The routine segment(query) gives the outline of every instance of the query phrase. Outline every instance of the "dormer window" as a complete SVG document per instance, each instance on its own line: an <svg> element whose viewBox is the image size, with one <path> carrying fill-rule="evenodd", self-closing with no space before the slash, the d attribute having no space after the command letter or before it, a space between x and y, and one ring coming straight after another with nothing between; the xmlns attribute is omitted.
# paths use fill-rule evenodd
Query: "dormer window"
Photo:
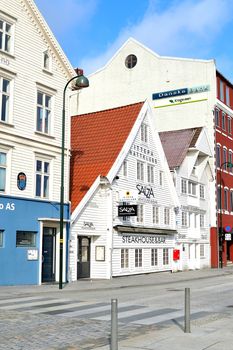
<svg viewBox="0 0 233 350"><path fill-rule="evenodd" d="M49 71L51 71L51 56L50 56L48 51L46 50L43 54L43 69Z"/></svg>

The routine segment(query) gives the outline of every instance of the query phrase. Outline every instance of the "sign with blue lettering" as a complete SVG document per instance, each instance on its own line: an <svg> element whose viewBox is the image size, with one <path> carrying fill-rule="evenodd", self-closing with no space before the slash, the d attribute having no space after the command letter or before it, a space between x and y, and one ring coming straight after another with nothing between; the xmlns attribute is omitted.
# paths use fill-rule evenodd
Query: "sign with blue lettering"
<svg viewBox="0 0 233 350"><path fill-rule="evenodd" d="M180 89L174 90L162 92L152 94L152 99L155 100L159 99L172 97L177 96L188 94L188 90L187 88L184 88Z"/></svg>

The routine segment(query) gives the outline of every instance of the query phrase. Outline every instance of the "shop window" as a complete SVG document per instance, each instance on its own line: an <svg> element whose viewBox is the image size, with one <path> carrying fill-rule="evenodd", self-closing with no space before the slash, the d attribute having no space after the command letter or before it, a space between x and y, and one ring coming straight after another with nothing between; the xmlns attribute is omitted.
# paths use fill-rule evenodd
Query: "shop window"
<svg viewBox="0 0 233 350"><path fill-rule="evenodd" d="M51 105L52 97L49 95L39 91L37 93L37 116L36 131L41 132L47 134L51 133Z"/></svg>
<svg viewBox="0 0 233 350"><path fill-rule="evenodd" d="M152 250L151 248L151 266L157 266L158 264L158 249L153 248Z"/></svg>
<svg viewBox="0 0 233 350"><path fill-rule="evenodd" d="M153 206L152 209L152 218L153 224L159 224L159 207L157 206Z"/></svg>
<svg viewBox="0 0 233 350"><path fill-rule="evenodd" d="M142 267L142 249L135 249L135 267Z"/></svg>
<svg viewBox="0 0 233 350"><path fill-rule="evenodd" d="M5 192L6 186L6 178L7 158L7 154L4 152L0 152L0 192Z"/></svg>
<svg viewBox="0 0 233 350"><path fill-rule="evenodd" d="M200 192L200 198L203 199L205 198L205 186L201 184L200 183L200 188L199 186Z"/></svg>
<svg viewBox="0 0 233 350"><path fill-rule="evenodd" d="M168 265L169 263L169 249L167 248L163 248L163 265Z"/></svg>
<svg viewBox="0 0 233 350"><path fill-rule="evenodd" d="M12 33L12 24L2 19L0 19L0 50L8 53L12 53L12 48L13 50L12 44L13 40Z"/></svg>
<svg viewBox="0 0 233 350"><path fill-rule="evenodd" d="M4 230L0 230L0 248L3 247L3 238Z"/></svg>
<svg viewBox="0 0 233 350"><path fill-rule="evenodd" d="M36 161L36 187L35 191L36 193L36 197L48 198L49 196L49 180L50 172L49 174L50 162L38 159Z"/></svg>
<svg viewBox="0 0 233 350"><path fill-rule="evenodd" d="M127 56L125 60L125 66L130 69L131 69L136 66L137 62L137 57L133 54L131 54Z"/></svg>
<svg viewBox="0 0 233 350"><path fill-rule="evenodd" d="M38 232L32 231L16 231L16 247L35 247L36 245L36 233Z"/></svg>
<svg viewBox="0 0 233 350"><path fill-rule="evenodd" d="M154 183L154 166L150 165L147 165L147 181L150 183Z"/></svg>
<svg viewBox="0 0 233 350"><path fill-rule="evenodd" d="M144 181L144 163L139 161L137 161L137 180Z"/></svg>
<svg viewBox="0 0 233 350"><path fill-rule="evenodd" d="M200 258L205 258L205 245L204 244L200 244Z"/></svg>
<svg viewBox="0 0 233 350"><path fill-rule="evenodd" d="M130 267L129 266L129 250L127 249L121 249L121 267L122 269Z"/></svg>

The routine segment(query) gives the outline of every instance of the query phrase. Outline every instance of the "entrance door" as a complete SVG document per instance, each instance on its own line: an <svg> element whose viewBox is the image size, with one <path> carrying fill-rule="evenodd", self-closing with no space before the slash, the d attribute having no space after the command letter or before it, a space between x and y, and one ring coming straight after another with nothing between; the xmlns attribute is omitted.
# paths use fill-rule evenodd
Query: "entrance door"
<svg viewBox="0 0 233 350"><path fill-rule="evenodd" d="M43 234L42 255L42 282L51 282L55 281L55 255L56 257L55 251L56 247L55 243L56 237L56 229L54 228L44 227L43 230Z"/></svg>
<svg viewBox="0 0 233 350"><path fill-rule="evenodd" d="M89 278L90 276L90 238L86 237L78 237L78 252L77 271L77 278Z"/></svg>

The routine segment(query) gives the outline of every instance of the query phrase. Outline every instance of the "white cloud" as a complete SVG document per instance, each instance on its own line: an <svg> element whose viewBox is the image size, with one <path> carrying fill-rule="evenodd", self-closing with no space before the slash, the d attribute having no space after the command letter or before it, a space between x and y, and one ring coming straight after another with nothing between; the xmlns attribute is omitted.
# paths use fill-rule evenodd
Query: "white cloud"
<svg viewBox="0 0 233 350"><path fill-rule="evenodd" d="M133 37L159 54L164 55L205 58L205 56L213 58L211 48L226 24L232 20L233 0L196 0L170 1L162 10L161 5L163 2L151 0L148 8L141 22L123 29L114 42L107 47L105 52L97 57L90 58L88 57L83 58L80 64L88 74L103 66L129 37Z"/></svg>

